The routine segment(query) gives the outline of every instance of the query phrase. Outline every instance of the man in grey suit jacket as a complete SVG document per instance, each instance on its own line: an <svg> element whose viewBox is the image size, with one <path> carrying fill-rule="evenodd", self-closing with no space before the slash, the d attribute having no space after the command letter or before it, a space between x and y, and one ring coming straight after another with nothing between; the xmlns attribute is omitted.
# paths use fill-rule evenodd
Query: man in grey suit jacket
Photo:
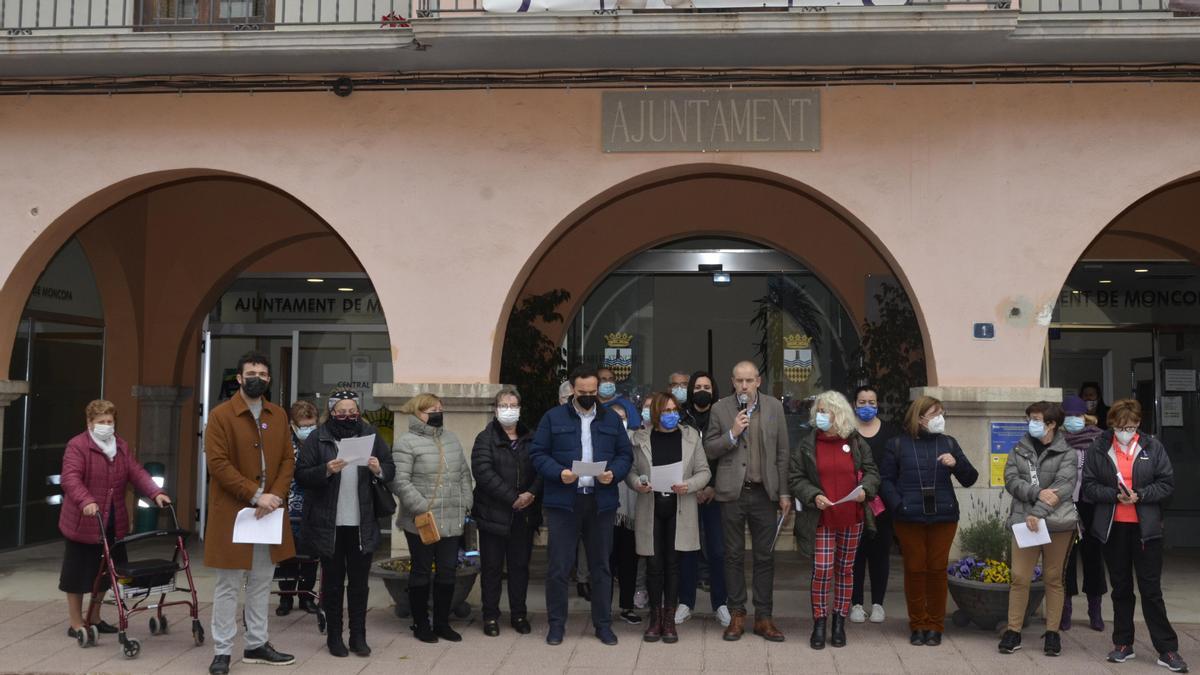
<svg viewBox="0 0 1200 675"><path fill-rule="evenodd" d="M747 523L751 532L753 562L754 633L770 641L784 641L784 636L772 622L772 605L774 566L773 547L780 510L785 518L791 507L791 497L788 493L789 440L782 403L773 397L760 395L761 378L755 363L744 361L733 367L733 394L714 404L704 442L707 457L718 461L715 485L716 499L721 505L724 541L730 546L724 559L731 623L722 636L727 641L739 640L744 632L747 595L744 572L744 552L741 548Z"/></svg>

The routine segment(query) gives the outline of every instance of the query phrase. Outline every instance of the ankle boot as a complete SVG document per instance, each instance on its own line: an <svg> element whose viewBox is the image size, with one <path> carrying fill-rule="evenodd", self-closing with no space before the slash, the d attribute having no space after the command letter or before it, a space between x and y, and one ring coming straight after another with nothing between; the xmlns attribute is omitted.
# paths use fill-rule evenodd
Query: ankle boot
<svg viewBox="0 0 1200 675"><path fill-rule="evenodd" d="M365 639L365 632L357 633L351 630L349 640L349 650L361 657L369 657L371 654L371 649Z"/></svg>
<svg viewBox="0 0 1200 675"><path fill-rule="evenodd" d="M410 608L413 621L411 628L416 638L422 642L435 644L438 640L429 623L429 601L430 589L428 585L415 587L409 585L408 592Z"/></svg>
<svg viewBox="0 0 1200 675"><path fill-rule="evenodd" d="M647 619L647 626L643 635L644 642L656 642L660 640L662 636L662 620L664 612L661 607L650 607Z"/></svg>
<svg viewBox="0 0 1200 675"><path fill-rule="evenodd" d="M826 639L826 632L827 620L824 616L820 618L814 619L814 623L812 633L810 637L810 648L817 650L825 649Z"/></svg>
<svg viewBox="0 0 1200 675"><path fill-rule="evenodd" d="M665 606L661 611L661 625L662 641L669 644L678 643L678 638L675 621L676 606Z"/></svg>
<svg viewBox="0 0 1200 675"><path fill-rule="evenodd" d="M832 628L830 642L831 646L838 648L846 646L845 621L845 617L835 612L832 616Z"/></svg>
<svg viewBox="0 0 1200 675"><path fill-rule="evenodd" d="M1070 595L1064 598L1064 603L1060 623L1060 631L1069 631L1072 626L1072 604Z"/></svg>
<svg viewBox="0 0 1200 675"><path fill-rule="evenodd" d="M1103 595L1088 595L1088 607L1089 625L1093 630L1100 631L1105 631L1105 624L1102 615L1102 609Z"/></svg>
<svg viewBox="0 0 1200 675"><path fill-rule="evenodd" d="M434 584L434 603L433 630L437 637L453 642L458 642L462 641L462 636L451 628L449 621L455 588L455 584Z"/></svg>

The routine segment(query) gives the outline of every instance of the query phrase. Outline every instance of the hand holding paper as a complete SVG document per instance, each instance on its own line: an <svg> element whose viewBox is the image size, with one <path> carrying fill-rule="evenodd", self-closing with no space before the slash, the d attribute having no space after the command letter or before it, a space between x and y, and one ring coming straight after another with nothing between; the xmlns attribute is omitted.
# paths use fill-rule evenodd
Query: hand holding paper
<svg viewBox="0 0 1200 675"><path fill-rule="evenodd" d="M373 434L368 436L347 438L337 441L338 453L337 458L345 461L347 465L365 466L372 453L376 436Z"/></svg>
<svg viewBox="0 0 1200 675"><path fill-rule="evenodd" d="M683 466L682 461L665 465L656 465L651 467L651 471L650 480L653 490L660 492L668 492L672 491L674 485L683 483Z"/></svg>
<svg viewBox="0 0 1200 675"><path fill-rule="evenodd" d="M1038 528L1036 532L1030 530L1029 526L1024 522L1017 523L1012 526L1013 533L1019 548L1026 548L1043 545L1051 543L1051 539L1050 534L1044 519L1038 519Z"/></svg>
<svg viewBox="0 0 1200 675"><path fill-rule="evenodd" d="M256 517L256 508L244 508L236 514L233 533L233 543L266 544L281 544L283 532L283 521L284 509L277 508L261 518Z"/></svg>
<svg viewBox="0 0 1200 675"><path fill-rule="evenodd" d="M579 460L574 460L572 466L571 471L578 476L585 477L583 476L599 477L606 469L606 462L586 462Z"/></svg>
<svg viewBox="0 0 1200 675"><path fill-rule="evenodd" d="M836 505L853 501L857 501L859 494L865 494L864 489L862 485L858 485L847 495L832 504Z"/></svg>

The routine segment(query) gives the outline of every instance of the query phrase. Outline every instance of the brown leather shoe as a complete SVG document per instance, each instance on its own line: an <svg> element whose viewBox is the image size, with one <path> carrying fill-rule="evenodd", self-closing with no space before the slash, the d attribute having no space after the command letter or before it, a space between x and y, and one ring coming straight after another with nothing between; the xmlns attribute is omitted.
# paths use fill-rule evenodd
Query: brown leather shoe
<svg viewBox="0 0 1200 675"><path fill-rule="evenodd" d="M729 625L725 630L722 637L726 641L736 641L740 639L745 632L744 625L746 617L746 610L733 610L731 613L731 621Z"/></svg>
<svg viewBox="0 0 1200 675"><path fill-rule="evenodd" d="M785 637L774 624L770 617L763 617L765 618L756 619L754 625L753 630L754 634L758 635L769 641L776 642L783 642Z"/></svg>

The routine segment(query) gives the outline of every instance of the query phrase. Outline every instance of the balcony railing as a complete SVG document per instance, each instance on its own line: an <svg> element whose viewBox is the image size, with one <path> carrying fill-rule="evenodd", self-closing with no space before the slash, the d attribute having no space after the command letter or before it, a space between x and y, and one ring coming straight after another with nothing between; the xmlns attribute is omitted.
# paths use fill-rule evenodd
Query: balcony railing
<svg viewBox="0 0 1200 675"><path fill-rule="evenodd" d="M327 27L366 28L408 28L408 17L420 19L485 14L484 0L0 0L0 36L16 37L64 31L122 32L157 31L213 31L298 29ZM1019 8L1023 13L1141 13L1170 11L1169 0L906 0L906 8L987 10ZM689 13L698 12L790 11L825 12L836 8L815 5L813 0L766 0L767 7L746 7L744 0L737 1L738 7L716 7L656 9L640 0L631 0L649 8L641 11ZM598 14L626 12L625 0L596 0L595 4L603 9L589 13ZM855 10L864 12L897 9L876 0L878 6L836 7L840 11ZM513 0L514 11L522 0ZM566 0L578 4L583 0Z"/></svg>

